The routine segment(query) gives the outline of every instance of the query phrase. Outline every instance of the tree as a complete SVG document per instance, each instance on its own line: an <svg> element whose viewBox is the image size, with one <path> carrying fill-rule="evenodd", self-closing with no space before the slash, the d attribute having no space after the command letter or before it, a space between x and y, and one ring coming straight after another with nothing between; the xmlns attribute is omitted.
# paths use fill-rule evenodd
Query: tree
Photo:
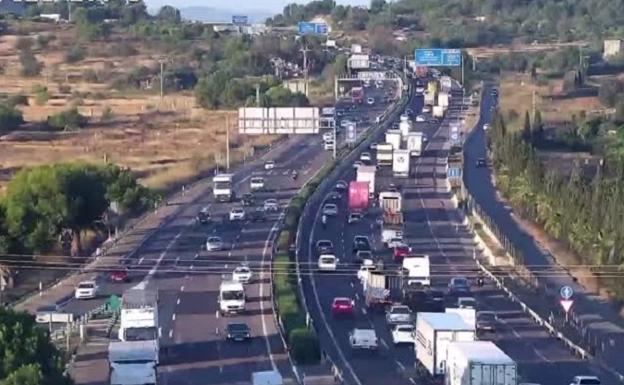
<svg viewBox="0 0 624 385"><path fill-rule="evenodd" d="M72 108L72 109L59 113L55 115L49 116L47 120L47 124L51 127L57 130L67 130L85 127L89 120L78 112L77 108Z"/></svg>
<svg viewBox="0 0 624 385"><path fill-rule="evenodd" d="M15 47L16 49L21 51L26 50L31 50L34 44L34 40L32 38L28 37L24 37L20 36L21 37L18 37L15 43Z"/></svg>
<svg viewBox="0 0 624 385"><path fill-rule="evenodd" d="M385 0L371 0L370 7L370 12L374 14L375 14L379 13L383 11L387 5L387 4Z"/></svg>
<svg viewBox="0 0 624 385"><path fill-rule="evenodd" d="M20 125L24 123L23 117L21 112L13 107L2 104L0 104L0 132L6 132L11 131L17 129Z"/></svg>
<svg viewBox="0 0 624 385"><path fill-rule="evenodd" d="M8 375L6 379L2 381L2 385L42 385L44 384L40 366L37 364L28 364L20 367Z"/></svg>
<svg viewBox="0 0 624 385"><path fill-rule="evenodd" d="M305 95L299 92L292 93L289 89L280 86L275 86L266 91L266 95L269 100L269 107L296 107L305 106L309 105L309 101Z"/></svg>
<svg viewBox="0 0 624 385"><path fill-rule="evenodd" d="M338 54L335 59L333 66L336 76L342 76L346 74L348 69L347 67L348 63L348 58L347 56L343 54Z"/></svg>
<svg viewBox="0 0 624 385"><path fill-rule="evenodd" d="M67 63L75 63L84 59L85 57L86 52L84 48L82 46L78 45L74 45L74 46L70 48L66 54L65 59Z"/></svg>
<svg viewBox="0 0 624 385"><path fill-rule="evenodd" d="M544 134L544 127L541 116L541 112L538 110L536 110L532 127L533 134L532 135L534 143L543 140Z"/></svg>
<svg viewBox="0 0 624 385"><path fill-rule="evenodd" d="M30 49L25 49L20 52L19 58L21 66L22 66L21 73L24 76L31 77L39 75L43 67L43 64L37 60L35 56Z"/></svg>
<svg viewBox="0 0 624 385"><path fill-rule="evenodd" d="M599 93L598 97L602 104L609 107L613 107L615 104L619 94L623 92L624 88L621 82L616 79L605 79L600 82Z"/></svg>
<svg viewBox="0 0 624 385"><path fill-rule="evenodd" d="M172 6L167 5L162 7L161 7L157 15L157 17L159 20L173 24L178 24L181 22L181 18L180 11Z"/></svg>
<svg viewBox="0 0 624 385"><path fill-rule="evenodd" d="M201 106L206 108L215 109L222 104L221 97L222 94L228 81L228 74L222 71L218 71L208 76L200 79L195 87L195 96L198 102Z"/></svg>
<svg viewBox="0 0 624 385"><path fill-rule="evenodd" d="M523 139L528 142L532 142L532 133L531 129L530 116L528 111L525 112L525 117L523 129L522 134Z"/></svg>

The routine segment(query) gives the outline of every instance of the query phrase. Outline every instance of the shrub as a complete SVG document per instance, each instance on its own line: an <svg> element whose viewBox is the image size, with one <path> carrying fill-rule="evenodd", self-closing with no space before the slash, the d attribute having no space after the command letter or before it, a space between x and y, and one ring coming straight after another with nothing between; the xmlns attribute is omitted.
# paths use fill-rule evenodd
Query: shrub
<svg viewBox="0 0 624 385"><path fill-rule="evenodd" d="M6 103L7 105L12 106L24 105L28 105L28 99L25 95L21 94L15 94L17 95L12 95L7 98Z"/></svg>
<svg viewBox="0 0 624 385"><path fill-rule="evenodd" d="M68 50L65 56L65 61L68 63L75 63L80 61L84 59L86 54L86 50L81 46L79 45L75 45Z"/></svg>
<svg viewBox="0 0 624 385"><path fill-rule="evenodd" d="M291 331L289 338L293 360L300 364L312 364L320 362L320 346L318 337L314 331L307 328L298 328Z"/></svg>
<svg viewBox="0 0 624 385"><path fill-rule="evenodd" d="M23 37L18 37L18 38L15 43L15 48L20 51L25 50L29 50L33 47L34 43L33 39L29 37L25 37L21 36Z"/></svg>
<svg viewBox="0 0 624 385"><path fill-rule="evenodd" d="M102 112L101 119L102 122L107 122L113 119L113 114L112 109L108 106L106 106Z"/></svg>
<svg viewBox="0 0 624 385"><path fill-rule="evenodd" d="M43 64L37 60L35 56L30 49L26 49L21 51L19 57L20 63L22 67L21 74L28 77L36 76L40 74L43 67Z"/></svg>
<svg viewBox="0 0 624 385"><path fill-rule="evenodd" d="M49 100L50 96L47 87L40 85L35 85L32 89L32 93L33 93L35 97L35 101L37 105L43 105Z"/></svg>
<svg viewBox="0 0 624 385"><path fill-rule="evenodd" d="M64 111L58 114L48 117L47 124L52 128L59 130L72 129L85 127L88 121L87 118L81 115L76 108L74 108L67 111Z"/></svg>

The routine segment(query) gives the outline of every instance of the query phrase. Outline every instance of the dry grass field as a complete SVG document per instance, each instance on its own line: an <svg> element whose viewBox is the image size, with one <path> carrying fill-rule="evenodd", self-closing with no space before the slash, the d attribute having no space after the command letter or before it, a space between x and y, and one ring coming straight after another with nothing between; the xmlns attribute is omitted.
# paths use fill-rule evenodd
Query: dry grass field
<svg viewBox="0 0 624 385"><path fill-rule="evenodd" d="M75 64L65 63L65 54L75 41L71 26L35 23L26 26L30 37L36 40L36 31L41 30L55 37L45 48L34 46L33 51L39 61L45 64L42 75L26 79L19 74L20 64L15 44L19 37L15 35L0 36L0 63L5 70L0 75L0 95L9 96L22 93L30 98L27 106L19 106L27 123L22 130L13 132L0 137L0 191L4 188L11 175L22 167L72 160L109 161L134 170L145 185L161 190L166 190L214 166L216 162L225 163L226 120L229 119L231 154L232 161L251 155L256 147L268 145L276 137L250 137L237 134L235 111L207 111L197 107L192 92L167 94L162 101L154 90L118 91L103 82L87 81L84 75L86 71L106 71L110 76L123 74L140 65L155 66L160 56L157 52L151 52L138 44L133 44L139 53L128 57L104 55L91 55ZM39 131L38 123L46 120L48 116L64 111L74 106L90 120L87 128L71 132L57 132ZM33 92L36 87L46 87L50 98L46 101L37 101ZM110 43L89 43L89 52L104 51ZM113 113L103 120L106 110Z"/></svg>

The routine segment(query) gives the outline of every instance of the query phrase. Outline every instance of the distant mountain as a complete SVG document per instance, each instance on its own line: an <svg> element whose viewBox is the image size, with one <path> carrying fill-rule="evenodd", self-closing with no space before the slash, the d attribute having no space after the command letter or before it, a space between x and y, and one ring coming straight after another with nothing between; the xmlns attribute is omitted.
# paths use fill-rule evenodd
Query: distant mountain
<svg viewBox="0 0 624 385"><path fill-rule="evenodd" d="M233 15L248 16L250 23L262 23L269 17L274 15L270 12L259 10L248 10L232 11L232 10L200 6L190 7L180 8L181 15L184 19L197 21L212 22L231 22Z"/></svg>

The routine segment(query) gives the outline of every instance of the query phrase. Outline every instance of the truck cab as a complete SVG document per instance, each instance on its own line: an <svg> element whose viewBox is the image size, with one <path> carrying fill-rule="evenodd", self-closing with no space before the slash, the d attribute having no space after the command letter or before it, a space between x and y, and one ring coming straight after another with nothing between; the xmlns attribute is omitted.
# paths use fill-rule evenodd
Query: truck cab
<svg viewBox="0 0 624 385"><path fill-rule="evenodd" d="M158 341L158 297L157 292L145 290L132 289L125 292L122 296L122 305L120 313L120 325L118 335L119 340L126 342L141 341Z"/></svg>
<svg viewBox="0 0 624 385"><path fill-rule="evenodd" d="M158 345L156 341L135 341L133 342L113 342L109 343L108 351L110 384L113 385L136 385L134 384L156 385L157 381L156 367L159 362L159 358Z"/></svg>
<svg viewBox="0 0 624 385"><path fill-rule="evenodd" d="M406 284L408 285L417 284L428 288L431 284L430 277L430 261L428 255L409 255L403 259L402 266L407 273Z"/></svg>
<svg viewBox="0 0 624 385"><path fill-rule="evenodd" d="M225 281L220 284L218 303L219 301L219 310L222 315L227 315L240 313L244 312L246 303L244 287L242 283L233 281Z"/></svg>
<svg viewBox="0 0 624 385"><path fill-rule="evenodd" d="M213 194L216 201L223 202L230 202L234 199L233 184L233 174L217 174L213 179Z"/></svg>

